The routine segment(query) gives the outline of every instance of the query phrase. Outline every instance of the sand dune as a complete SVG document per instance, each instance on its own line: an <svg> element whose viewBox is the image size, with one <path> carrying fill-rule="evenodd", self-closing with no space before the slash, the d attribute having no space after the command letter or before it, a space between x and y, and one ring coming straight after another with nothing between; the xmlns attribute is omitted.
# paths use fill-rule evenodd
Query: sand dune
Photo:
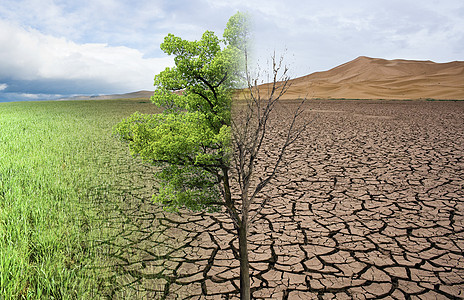
<svg viewBox="0 0 464 300"><path fill-rule="evenodd" d="M388 60L361 56L352 61L346 63L327 71L314 73L291 80L292 85L284 97L288 100L307 96L309 98L336 98L359 99L422 99L426 98L443 99L455 99L464 100L464 61L458 61L446 63L437 63L430 61L399 60Z"/></svg>
<svg viewBox="0 0 464 300"><path fill-rule="evenodd" d="M361 56L351 61L324 72L318 72L291 80L291 87L282 99L294 99L306 97L311 98L335 98L358 99L427 99L425 98L464 100L464 61L457 61L446 63L437 63L430 61L400 60L388 60ZM143 98L148 99L153 95L153 91L140 91L135 93L95 96L83 96L73 97L74 100L89 99L98 99ZM261 85L262 93L267 89L266 85Z"/></svg>

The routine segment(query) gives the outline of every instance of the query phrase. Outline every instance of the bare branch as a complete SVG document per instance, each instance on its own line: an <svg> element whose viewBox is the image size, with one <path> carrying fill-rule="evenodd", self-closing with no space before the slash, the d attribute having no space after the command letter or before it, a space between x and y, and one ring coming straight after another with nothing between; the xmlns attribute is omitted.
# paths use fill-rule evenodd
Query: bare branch
<svg viewBox="0 0 464 300"><path fill-rule="evenodd" d="M249 72L246 73L248 97L245 97L245 107L241 106L237 108L237 118L232 120L233 144L234 142L235 155L233 156L234 168L241 193L242 207L242 213L248 214L248 209L262 190L275 176L281 164L288 147L298 139L306 128L307 124L296 128L296 123L303 111L302 108L305 100L302 101L294 113L282 144L279 148L277 156L273 164L271 164L271 173L263 179L261 178L249 195L250 187L254 173L255 166L265 140L268 136L268 128L271 114L279 100L287 92L291 85L287 67L283 65L283 57L277 60L275 54L272 57L272 66L271 75L272 81L260 87L258 84L258 78L253 78ZM255 215L248 220L253 220L261 211L269 199L267 197L261 204ZM265 98L262 92L262 87L267 88Z"/></svg>

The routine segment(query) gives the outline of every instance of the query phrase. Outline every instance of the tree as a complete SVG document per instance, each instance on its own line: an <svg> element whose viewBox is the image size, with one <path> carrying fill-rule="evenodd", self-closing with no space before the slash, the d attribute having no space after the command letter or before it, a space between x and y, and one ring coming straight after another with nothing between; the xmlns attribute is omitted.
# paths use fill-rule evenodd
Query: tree
<svg viewBox="0 0 464 300"><path fill-rule="evenodd" d="M249 295L243 296L244 289L250 291L249 271L247 245L247 235L249 231L249 227L268 202L269 198L256 198L260 193L275 177L282 164L289 146L297 140L308 124L299 124L299 120L303 111L304 99L294 112L288 126L284 131L283 138L277 150L273 160L269 159L265 164L268 170L267 174L255 174L255 169L259 155L263 150L263 142L270 138L268 127L271 114L281 98L286 92L290 86L290 79L288 75L288 69L282 65L282 57L277 61L275 55L272 57L271 82L265 85L259 86L257 78L252 78L250 72L246 71L247 87L243 92L244 103L234 109L234 114L241 117L232 119L232 146L234 151L232 156L231 173L232 182L235 182L239 189L239 202L232 205L239 207L240 214L234 218L238 221L234 224L238 229L240 261L241 295L242 299L250 299ZM250 216L252 206L256 206Z"/></svg>
<svg viewBox="0 0 464 300"><path fill-rule="evenodd" d="M237 13L229 19L222 40L207 30L199 41L186 41L169 33L160 48L170 55L174 55L175 67L167 68L155 77L156 90L151 101L165 110L161 114L145 115L137 113L124 120L115 127L115 133L128 142L132 153L157 166L158 170L155 175L159 182L159 190L152 198L170 211L185 207L192 210L217 211L224 209L234 223L239 241L240 269L240 289L241 299L250 299L250 284L247 239L249 225L264 206L267 200L256 203L256 197L275 176L287 149L300 135L304 127L295 128L296 121L301 112L300 106L296 112L275 160L270 162L272 173L256 181L253 172L257 157L267 136L268 119L277 102L289 87L288 68L282 68L282 59L277 62L274 55L272 69L272 81L265 93L260 92L256 79L252 78L248 69L248 57L250 34L247 14ZM245 87L247 95L236 108L232 109L235 89ZM258 210L250 217L251 205L258 205ZM240 119L232 115L232 111L240 114ZM239 197L232 197L233 191L237 191Z"/></svg>

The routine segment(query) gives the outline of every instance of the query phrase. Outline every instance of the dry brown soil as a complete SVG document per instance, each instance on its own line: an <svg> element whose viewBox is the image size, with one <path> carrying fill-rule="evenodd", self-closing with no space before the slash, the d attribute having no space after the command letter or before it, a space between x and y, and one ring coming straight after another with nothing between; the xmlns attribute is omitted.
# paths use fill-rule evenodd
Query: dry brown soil
<svg viewBox="0 0 464 300"><path fill-rule="evenodd" d="M464 292L464 102L390 101L319 101L310 101L304 119L313 121L300 141L291 148L286 164L265 194L272 198L251 228L249 240L253 299L463 299ZM126 162L122 156L120 202L111 204L103 215L112 235L104 241L113 274L102 290L111 299L238 299L238 276L237 243L231 222L223 215L182 212L178 214L160 212L150 201L150 168ZM287 111L282 108L272 126L285 123ZM275 149L275 138L265 145L271 154ZM132 182L129 189L126 181Z"/></svg>

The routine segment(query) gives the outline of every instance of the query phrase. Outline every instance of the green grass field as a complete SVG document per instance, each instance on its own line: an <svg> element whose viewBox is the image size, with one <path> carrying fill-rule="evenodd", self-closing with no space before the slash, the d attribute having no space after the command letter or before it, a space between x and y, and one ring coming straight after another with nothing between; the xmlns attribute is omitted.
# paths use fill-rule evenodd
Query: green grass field
<svg viewBox="0 0 464 300"><path fill-rule="evenodd" d="M136 111L147 113L154 112L155 106L147 101L127 100L110 100L106 101L57 101L35 102L0 103L0 299L95 299L106 275L99 269L95 269L96 262L101 260L97 242L104 231L98 229L101 224L95 204L102 202L100 198L109 197L108 191L118 175L116 153L127 152L126 146L112 136L112 127L123 118Z"/></svg>

